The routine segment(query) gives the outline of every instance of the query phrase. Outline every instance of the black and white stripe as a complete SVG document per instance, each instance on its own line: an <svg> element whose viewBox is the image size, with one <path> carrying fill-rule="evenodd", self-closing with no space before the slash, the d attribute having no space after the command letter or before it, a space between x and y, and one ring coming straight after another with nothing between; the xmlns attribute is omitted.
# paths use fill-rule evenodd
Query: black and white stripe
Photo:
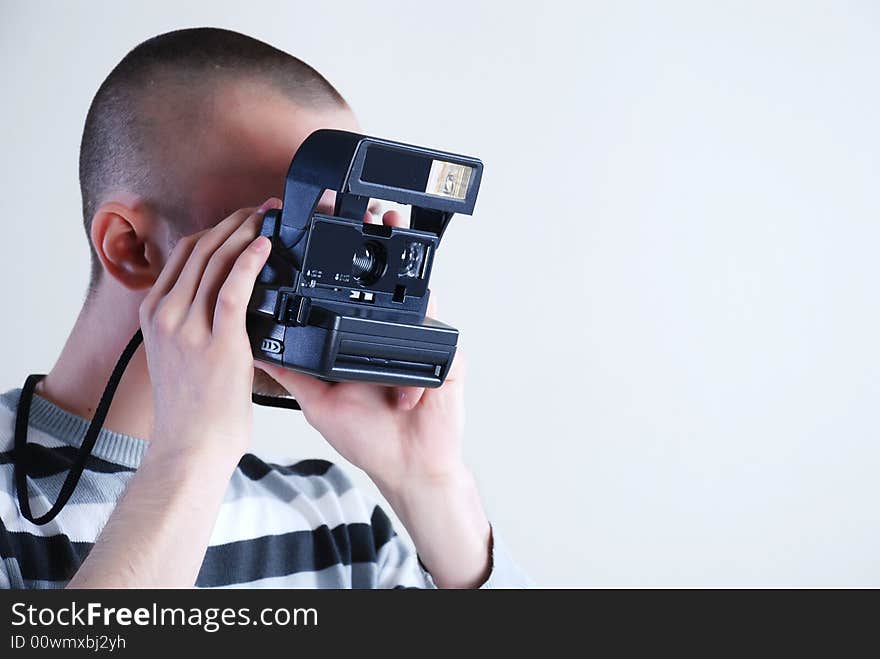
<svg viewBox="0 0 880 659"><path fill-rule="evenodd" d="M200 587L266 587L343 588L434 587L429 575L421 568L413 551L396 534L385 512L365 499L340 468L324 460L305 460L286 466L267 463L250 454L243 456L225 494L196 585ZM67 584L91 549L147 449L144 440L103 430L73 497L56 518L44 526L35 526L20 516L15 495L12 447L14 416L19 391L11 391L0 398L0 587L25 588L59 588ZM29 432L31 462L28 492L35 516L48 509L57 496L88 423L60 409L40 397L33 398ZM493 574L487 585L516 586L524 584L522 575L499 549L496 537Z"/></svg>

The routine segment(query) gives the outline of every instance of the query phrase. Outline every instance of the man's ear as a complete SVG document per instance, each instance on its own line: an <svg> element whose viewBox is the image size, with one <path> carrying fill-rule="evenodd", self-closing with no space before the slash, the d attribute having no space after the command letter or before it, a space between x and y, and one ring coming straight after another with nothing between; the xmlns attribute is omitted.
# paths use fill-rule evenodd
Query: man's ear
<svg viewBox="0 0 880 659"><path fill-rule="evenodd" d="M106 272L126 288L133 290L142 290L150 288L157 278L163 266L165 257L158 248L156 238L157 220L153 214L142 208L133 207L114 201L102 204L92 218L91 233L92 244Z"/></svg>

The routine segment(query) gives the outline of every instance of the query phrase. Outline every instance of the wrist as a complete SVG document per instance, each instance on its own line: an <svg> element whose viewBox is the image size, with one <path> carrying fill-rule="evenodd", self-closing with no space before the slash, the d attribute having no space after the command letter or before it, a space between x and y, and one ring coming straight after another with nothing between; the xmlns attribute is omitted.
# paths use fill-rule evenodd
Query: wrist
<svg viewBox="0 0 880 659"><path fill-rule="evenodd" d="M228 476L232 473L243 455L243 451L231 448L224 442L188 442L179 437L172 438L156 437L150 442L144 458L144 465L159 467L196 475L209 474L218 474Z"/></svg>
<svg viewBox="0 0 880 659"><path fill-rule="evenodd" d="M455 498L466 492L476 491L476 483L472 473L462 461L441 470L416 470L403 474L387 476L370 476L383 495L395 509L408 507L408 503L417 504L420 500L427 499L436 501L451 496Z"/></svg>
<svg viewBox="0 0 880 659"><path fill-rule="evenodd" d="M491 527L482 505L474 476L462 465L440 477L406 479L395 490L380 489L410 534L420 558L438 587L471 588L481 585L485 580L491 567Z"/></svg>

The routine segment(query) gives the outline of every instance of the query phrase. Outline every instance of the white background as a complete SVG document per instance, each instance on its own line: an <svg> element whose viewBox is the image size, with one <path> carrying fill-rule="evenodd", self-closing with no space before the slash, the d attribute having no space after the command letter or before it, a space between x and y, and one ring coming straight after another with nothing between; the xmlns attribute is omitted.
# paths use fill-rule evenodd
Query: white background
<svg viewBox="0 0 880 659"><path fill-rule="evenodd" d="M17 387L28 372L49 369L81 304L88 274L87 247L82 233L75 161L88 102L109 70L137 42L169 29L199 25L231 27L270 42L314 64L350 99L368 133L480 156L487 166L475 217L453 220L432 279L444 319L461 329L470 364L467 452L494 521L515 554L540 585L880 585L878 386L880 191L880 8L872 2L598 3L496 2L32 2L0 0L0 278L3 288L0 334L0 388ZM319 456L338 459L295 414L260 410L257 449L278 460Z"/></svg>

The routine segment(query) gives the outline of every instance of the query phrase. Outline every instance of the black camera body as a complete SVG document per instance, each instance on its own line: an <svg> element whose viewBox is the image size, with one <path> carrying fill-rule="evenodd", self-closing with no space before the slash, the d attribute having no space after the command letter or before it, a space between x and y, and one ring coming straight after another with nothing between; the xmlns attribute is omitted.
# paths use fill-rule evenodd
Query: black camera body
<svg viewBox="0 0 880 659"><path fill-rule="evenodd" d="M426 316L430 292L428 286L434 258L448 222L454 213L472 214L482 174L482 163L476 159L336 130L320 130L311 134L296 152L287 174L282 210L266 211L260 234L272 239L272 252L257 281L248 308L247 328L255 358L331 381L364 381L401 386L438 387L444 382L456 350L458 330ZM410 229L363 223L370 199L380 199L411 205ZM325 190L337 191L333 215L317 214L316 207Z"/></svg>

